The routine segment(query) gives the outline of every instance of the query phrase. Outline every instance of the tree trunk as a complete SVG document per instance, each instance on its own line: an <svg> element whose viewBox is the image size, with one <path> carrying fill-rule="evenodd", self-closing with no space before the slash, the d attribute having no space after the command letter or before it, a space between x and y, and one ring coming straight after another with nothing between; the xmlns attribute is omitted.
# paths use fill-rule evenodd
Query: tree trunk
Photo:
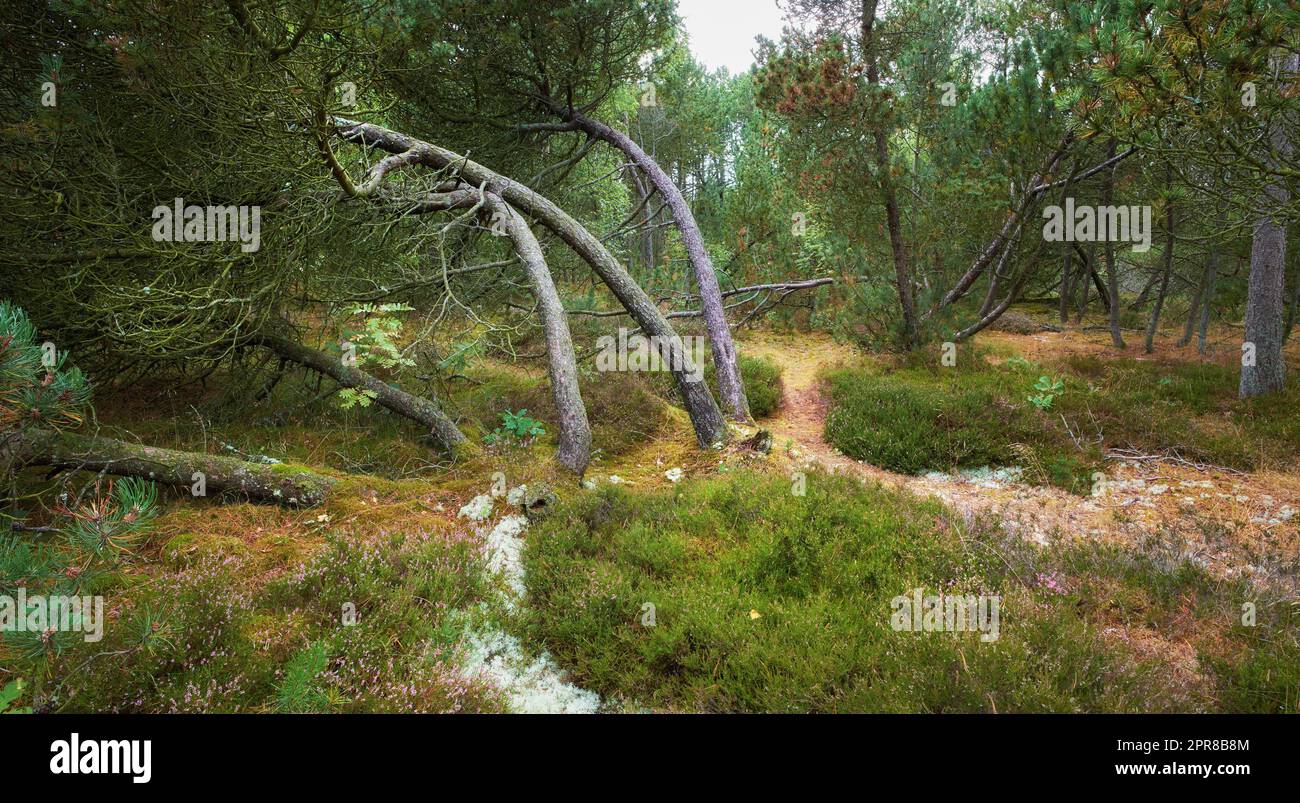
<svg viewBox="0 0 1300 803"><path fill-rule="evenodd" d="M918 344L918 328L912 274L902 233L901 218L892 173L892 164L888 144L888 135L883 112L873 127L874 153L880 188L884 199L891 252L895 271L895 281L903 316L903 347L909 351ZM879 67L875 49L874 26L878 0L862 0L862 46L868 83L878 91L880 84Z"/></svg>
<svg viewBox="0 0 1300 803"><path fill-rule="evenodd" d="M1239 392L1241 399L1282 391L1284 385L1285 369L1283 328L1287 227L1285 219L1271 215L1267 210L1282 210L1290 201L1290 193L1285 178L1275 176L1268 182L1260 206L1265 210L1256 224L1253 237L1245 322L1245 343L1253 345L1254 361L1249 366L1243 358ZM1282 118L1274 121L1270 135L1273 151L1283 159L1288 159L1292 153L1284 112L1279 112ZM1292 54L1286 58L1282 73L1293 76L1300 68L1300 54Z"/></svg>
<svg viewBox="0 0 1300 803"><path fill-rule="evenodd" d="M345 387L368 391L374 394L374 401L388 410L426 426L430 435L442 449L452 453L467 439L436 403L401 390L353 366L330 354L308 347L286 337L269 333L255 335L251 340L273 351L283 358L310 368L332 378Z"/></svg>
<svg viewBox="0 0 1300 803"><path fill-rule="evenodd" d="M1196 330L1197 322L1199 318L1202 304L1208 303L1207 292L1212 282L1216 269L1217 251L1212 243L1209 252L1206 256L1201 278L1197 285L1187 317L1183 334L1177 345L1183 347L1189 345Z"/></svg>
<svg viewBox="0 0 1300 803"><path fill-rule="evenodd" d="M1006 267L1018 248L1020 238L1023 232L1023 226L1018 226L1013 234L1011 239L1000 256L998 262L991 275L988 289L985 298L978 311L977 316L982 318L993 309L997 294L1001 287Z"/></svg>
<svg viewBox="0 0 1300 803"><path fill-rule="evenodd" d="M1296 264L1296 268L1293 272L1291 293L1284 330L1284 342L1290 338L1300 306L1300 259L1296 259L1294 248L1291 252L1291 261Z"/></svg>
<svg viewBox="0 0 1300 803"><path fill-rule="evenodd" d="M309 507L321 504L336 480L290 465L255 463L227 457L138 445L112 439L37 428L31 428L15 434L2 449L20 465L49 466L64 469L100 472L116 476L138 477L166 484L193 488L200 474L207 492L242 494L253 500L271 502L291 507Z"/></svg>
<svg viewBox="0 0 1300 803"><path fill-rule="evenodd" d="M1107 280L1107 292L1109 311L1109 326L1113 344L1117 348L1124 350L1125 346L1120 327L1119 284L1114 245L1107 233L1097 232L1104 238L1104 257L1106 262ZM1115 166L1106 172L1106 177L1103 183L1101 205L1112 206L1115 178ZM1112 138L1108 144L1107 158L1115 157L1117 142Z"/></svg>
<svg viewBox="0 0 1300 803"><path fill-rule="evenodd" d="M1167 293L1173 269L1175 241L1175 214L1173 198L1166 198L1166 247L1164 257L1164 268L1145 338L1145 352L1149 354L1154 351L1154 339ZM1173 173L1171 167L1168 172L1167 185L1172 191Z"/></svg>
<svg viewBox="0 0 1300 803"><path fill-rule="evenodd" d="M1081 295L1076 314L1076 324L1081 324L1087 308L1091 289L1095 274L1095 268L1087 253L1075 243L1073 248L1078 249L1081 262L1079 283L1081 287Z"/></svg>
<svg viewBox="0 0 1300 803"><path fill-rule="evenodd" d="M739 371L737 353L726 318L717 275L706 250L702 234L687 202L679 188L657 163L630 137L604 123L552 103L552 111L587 134L607 142L627 156L648 178L665 202L681 235L684 247L696 278L705 324L710 340L717 376L720 395L732 419L743 422L751 421L748 403Z"/></svg>
<svg viewBox="0 0 1300 803"><path fill-rule="evenodd" d="M647 335L658 339L662 357L671 368L685 407L691 418L698 442L705 447L726 441L727 430L721 413L706 383L696 380L696 369L680 338L650 298L599 240L558 206L540 194L467 158L438 146L372 124L336 119L340 135L344 140L377 148L395 154L412 152L412 161L435 169L452 171L474 186L483 186L552 231L588 263Z"/></svg>
<svg viewBox="0 0 1300 803"><path fill-rule="evenodd" d="M1060 324L1064 325L1068 323L1069 317L1069 304L1072 294L1075 277L1072 271L1073 243L1063 243L1062 277L1059 294L1059 304L1058 315ZM1076 156L1071 166L1070 173L1066 180L1065 193L1068 197L1070 189L1079 170L1081 157Z"/></svg>
<svg viewBox="0 0 1300 803"><path fill-rule="evenodd" d="M558 462L579 475L583 474L590 460L592 435L578 383L575 353L566 315L553 280L544 259L541 247L525 220L498 196L489 193L485 198L510 237L530 279L540 312L548 350L548 369L553 400L559 417Z"/></svg>
<svg viewBox="0 0 1300 803"><path fill-rule="evenodd" d="M1207 334L1213 299L1217 284L1219 253L1216 249L1211 255L1207 270L1208 281L1201 305L1197 350L1200 355L1205 356L1207 347Z"/></svg>

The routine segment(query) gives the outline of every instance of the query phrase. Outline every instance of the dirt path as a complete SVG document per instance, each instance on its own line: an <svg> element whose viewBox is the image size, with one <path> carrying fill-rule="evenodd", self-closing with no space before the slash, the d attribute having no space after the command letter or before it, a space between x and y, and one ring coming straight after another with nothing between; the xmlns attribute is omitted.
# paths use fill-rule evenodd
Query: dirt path
<svg viewBox="0 0 1300 803"><path fill-rule="evenodd" d="M1295 567L1300 560L1300 476L1268 472L1246 475L1214 470L1203 471L1168 461L1136 462L1114 460L1106 467L1107 482L1101 495L1083 498L1053 487L1040 487L990 476L910 476L893 473L843 455L823 438L823 428L828 406L821 376L831 367L861 363L865 356L820 334L779 335L758 333L741 342L741 352L768 357L783 368L783 407L761 424L773 433L773 454L788 462L792 470L813 466L938 498L969 521L984 517L999 521L1005 531L1044 545L1063 537L1115 542L1150 549L1154 546L1191 559L1222 576L1248 574L1263 582L1295 584ZM1021 352L1042 351L1045 339L1061 338L1057 335L999 335L999 339Z"/></svg>

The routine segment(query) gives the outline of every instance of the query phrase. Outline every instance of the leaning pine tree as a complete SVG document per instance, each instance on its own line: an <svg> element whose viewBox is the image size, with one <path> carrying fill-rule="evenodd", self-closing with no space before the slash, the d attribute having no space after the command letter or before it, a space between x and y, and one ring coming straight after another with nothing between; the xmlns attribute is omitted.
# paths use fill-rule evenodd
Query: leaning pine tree
<svg viewBox="0 0 1300 803"><path fill-rule="evenodd" d="M71 431L81 425L91 397L91 387L79 369L67 365L67 354L58 354L54 343L37 343L36 329L22 309L6 300L0 300L0 475L11 476L26 466L44 466L64 470L91 470L106 475L134 477L190 488L199 481L204 493L235 492L254 499L292 506L311 506L323 501L334 480L308 471L205 454L150 447L102 437L84 435Z"/></svg>

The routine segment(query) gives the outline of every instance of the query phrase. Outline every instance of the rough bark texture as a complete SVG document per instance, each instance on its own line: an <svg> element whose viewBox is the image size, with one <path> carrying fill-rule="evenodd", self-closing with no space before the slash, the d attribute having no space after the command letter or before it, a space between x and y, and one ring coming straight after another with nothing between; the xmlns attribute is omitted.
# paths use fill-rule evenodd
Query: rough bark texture
<svg viewBox="0 0 1300 803"><path fill-rule="evenodd" d="M1072 269L1073 243L1063 243L1063 254L1062 277L1058 300L1058 314L1059 322L1063 325L1068 323L1069 317L1069 304L1073 294L1073 289L1076 276ZM1065 196L1068 196L1071 187L1079 171L1080 159L1076 157L1072 164L1070 173L1066 180Z"/></svg>
<svg viewBox="0 0 1300 803"><path fill-rule="evenodd" d="M345 387L373 392L376 403L393 412L428 427L430 435L442 449L452 452L467 440L450 418L432 401L403 391L327 353L308 347L286 337L266 332L255 337L254 342L270 349L283 358L308 367L332 378Z"/></svg>
<svg viewBox="0 0 1300 803"><path fill-rule="evenodd" d="M1300 266L1293 271L1292 286L1290 290L1290 299L1288 303L1286 321L1284 329L1284 341L1289 339L1292 333L1300 306ZM1300 265L1300 260L1296 260L1294 248L1290 253L1290 257L1293 263Z"/></svg>
<svg viewBox="0 0 1300 803"><path fill-rule="evenodd" d="M707 385L693 379L696 370L680 338L651 299L595 236L550 200L519 183L449 150L378 126L341 119L335 119L342 139L393 153L415 152L413 161L434 168L454 171L467 182L494 193L553 232L589 264L642 329L645 335L659 338L662 356L672 368L678 388L700 444L705 447L726 441L727 435L725 421Z"/></svg>
<svg viewBox="0 0 1300 803"><path fill-rule="evenodd" d="M233 458L144 446L112 439L34 428L16 434L4 448L18 465L41 466L100 472L116 476L138 477L166 484L191 487L196 473L202 473L208 494L239 493L251 499L293 507L311 507L322 502L335 482L330 478L290 465L254 463Z"/></svg>
<svg viewBox="0 0 1300 803"><path fill-rule="evenodd" d="M1217 250L1211 253L1210 263L1207 267L1208 281L1203 299L1201 304L1200 319L1198 327L1198 337L1197 350L1200 355L1205 355L1207 348L1207 336L1208 326L1212 309L1212 304L1217 284L1219 252Z"/></svg>
<svg viewBox="0 0 1300 803"><path fill-rule="evenodd" d="M1254 345L1255 364L1242 366L1239 390L1240 397L1245 398L1282 391L1285 376L1284 339L1284 297L1287 223L1266 211L1255 224L1252 246L1245 325L1245 342ZM1263 192L1262 205L1265 210L1282 208L1289 202L1290 194L1286 181L1280 177L1274 177ZM1293 148L1284 119L1274 120L1270 136L1273 150L1283 159L1289 158ZM1283 72L1293 75L1300 70L1300 54L1291 54L1285 61Z"/></svg>
<svg viewBox="0 0 1300 803"><path fill-rule="evenodd" d="M1108 236L1102 234L1105 238L1103 246L1107 277L1107 293L1109 309L1109 327L1114 347L1121 349L1125 348L1120 325L1120 313L1118 268L1116 264L1115 245ZM1115 180L1115 170L1113 166L1107 173L1103 184L1101 206L1112 206ZM1108 158L1114 158L1117 146L1116 141L1112 139L1108 147Z"/></svg>
<svg viewBox="0 0 1300 803"><path fill-rule="evenodd" d="M551 109L563 119L577 125L580 130L612 145L626 155L648 178L665 202L681 235L682 241L694 273L701 301L701 309L711 344L721 398L731 417L738 421L747 422L751 420L749 408L738 366L737 353L725 315L720 286L701 233L689 205L678 187L656 162L630 137L604 123L553 104Z"/></svg>
<svg viewBox="0 0 1300 803"><path fill-rule="evenodd" d="M578 384L575 353L566 315L552 277L544 259L541 247L525 220L497 195L489 193L485 196L488 205L511 239L529 277L540 313L548 351L548 369L553 400L559 417L558 463L580 475L585 471L591 456L592 434Z"/></svg>
<svg viewBox="0 0 1300 803"><path fill-rule="evenodd" d="M901 217L892 174L892 165L888 143L888 133L882 120L875 124L873 134L874 153L880 188L884 199L891 251L895 272L895 280L903 315L904 333L904 348L909 350L916 345L918 338L918 327L911 268L902 234ZM863 0L862 45L868 83L876 90L880 84L879 68L876 53L874 29L878 0Z"/></svg>
<svg viewBox="0 0 1300 803"><path fill-rule="evenodd" d="M1164 264L1156 299L1150 318L1145 339L1145 353L1152 353L1154 349L1154 340L1173 271L1174 250L1175 246L1174 211L1174 204L1171 197L1167 200L1166 215L1166 247L1164 257ZM1169 186L1172 186L1172 168L1169 172Z"/></svg>

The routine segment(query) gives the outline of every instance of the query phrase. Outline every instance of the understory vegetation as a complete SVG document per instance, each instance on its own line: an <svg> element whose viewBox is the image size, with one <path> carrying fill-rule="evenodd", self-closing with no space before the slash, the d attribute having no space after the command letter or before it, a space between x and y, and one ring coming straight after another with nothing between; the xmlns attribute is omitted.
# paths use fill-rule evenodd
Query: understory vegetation
<svg viewBox="0 0 1300 803"><path fill-rule="evenodd" d="M1146 455L1174 455L1190 461L1242 470L1280 469L1289 466L1300 451L1300 393L1295 388L1268 397L1240 400L1232 388L1233 370L1213 363L1160 362L1123 357L1074 354L1040 363L1013 356L995 360L986 352L962 353L954 365L873 365L836 371L828 377L832 407L826 422L826 436L836 447L852 457L904 473L990 467L1019 467L1030 482L1055 485L1080 494L1090 493L1109 449L1124 448Z"/></svg>
<svg viewBox="0 0 1300 803"><path fill-rule="evenodd" d="M1280 597L1260 601L1261 618L1254 628L1238 624L1244 585L1214 580L1195 565L1158 550L1144 554L1090 544L1059 543L1044 549L999 535L994 521L967 526L942 507L842 477L809 475L805 496L794 495L788 479L742 471L677 489L643 495L614 487L564 506L528 541L529 631L587 686L626 704L682 711L886 711L890 712L1246 710L1264 712L1294 711L1300 689L1300 647L1289 637L1298 613ZM929 594L1000 594L1000 637L982 642L979 633L898 633L891 628L891 599L918 588ZM1206 671L1180 679L1166 653L1113 636L1119 629L1190 639ZM654 605L654 625L645 625L644 604Z"/></svg>

